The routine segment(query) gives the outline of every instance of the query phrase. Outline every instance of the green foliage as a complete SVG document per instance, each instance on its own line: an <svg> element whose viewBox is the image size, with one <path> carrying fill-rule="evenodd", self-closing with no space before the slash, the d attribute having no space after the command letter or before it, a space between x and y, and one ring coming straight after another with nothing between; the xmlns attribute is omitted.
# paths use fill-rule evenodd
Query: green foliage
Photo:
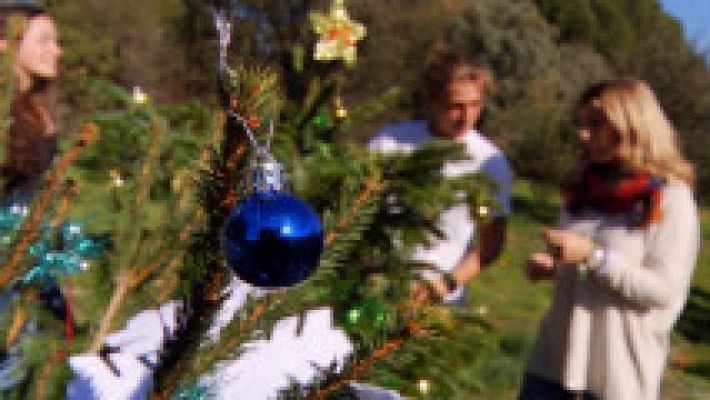
<svg viewBox="0 0 710 400"><path fill-rule="evenodd" d="M84 150L69 174L81 184L82 193L75 208L76 215L93 215L96 229L112 229L121 216L116 216L115 220L103 221L110 213L105 213L105 206L112 205L114 211L135 207L127 202L138 188L146 155L156 130L160 131L160 142L155 144L160 149L156 157L156 164L150 168L151 177L150 190L145 204L138 205L154 211L146 221L150 225L166 217L166 213L177 211L175 201L180 197L190 197L182 191L189 190L191 181L195 178L196 161L201 149L212 139L213 122L211 112L196 103L164 107L136 103L130 94L117 87L102 81L92 81L92 92L94 97L118 105L115 110L91 114L85 119L98 125L101 138ZM86 197L86 203L81 202Z"/></svg>
<svg viewBox="0 0 710 400"><path fill-rule="evenodd" d="M558 45L556 28L544 20L534 5L528 2L503 3L494 1L479 1L461 10L448 34L451 45L480 58L489 65L495 75L497 89L484 114L483 131L492 136L500 143L519 176L550 183L559 183L576 162L576 144L571 122L571 109L581 91L591 83L609 75L610 69L605 60L588 47L577 45Z"/></svg>
<svg viewBox="0 0 710 400"><path fill-rule="evenodd" d="M536 0L541 11L560 31L560 40L565 41L573 41L590 42L606 56L611 57L620 56L619 50L630 47L639 37L641 31L635 23L634 16L644 13L643 9L655 3L658 10L657 3L648 1L639 2L629 1L614 1L604 0L600 1L580 0L565 1L549 0Z"/></svg>
<svg viewBox="0 0 710 400"><path fill-rule="evenodd" d="M696 52L692 45L685 39L679 22L663 12L658 1L650 0L599 1L581 0L563 1L551 0L536 0L537 4L545 18L559 28L561 43L583 43L592 46L598 53L603 55L612 68L614 75L629 75L647 80L657 93L662 104L680 134L682 144L690 160L696 164L698 175L698 195L706 201L710 195L707 188L710 183L709 146L707 130L710 125L710 114L707 110L710 105L710 67L706 57Z"/></svg>
<svg viewBox="0 0 710 400"><path fill-rule="evenodd" d="M72 107L73 113L84 113L103 108L86 91L89 85L84 78L101 78L118 83L125 87L142 86L157 100L178 103L187 101L186 82L174 77L186 75L185 51L172 24L189 11L182 0L156 0L148 2L133 0L106 3L89 0L55 0L48 3L48 8L60 27L63 52L62 61L61 99ZM214 76L210 69L210 78Z"/></svg>
<svg viewBox="0 0 710 400"><path fill-rule="evenodd" d="M89 89L98 101L115 106L114 110L91 114L84 120L98 126L103 135L98 141L85 145L79 158L60 180L71 179L79 190L79 194L70 199L70 209L60 217L83 221L90 235L109 244L100 257L92 262L89 269L58 282L71 301L74 326L74 339L69 343L64 336L65 325L45 309L46 305L33 294L36 288L27 286L22 292L23 302L9 305L12 312L22 307L30 325L39 327L19 334L24 356L23 365L30 374L26 383L2 395L28 397L40 389L47 398L62 398L71 375L60 357L61 353L72 354L85 352L111 330L137 311L154 306L162 295L168 300L175 289L172 263L179 263L187 243L184 237L186 227L194 223L195 207L193 183L198 161L196 156L212 141L214 129L211 112L196 103L181 106L155 107L151 104L136 103L131 95L116 86L100 81L92 81ZM129 296L119 299L116 309L108 313L108 306L127 276L130 280ZM45 212L42 224L61 216L56 200L52 200ZM62 144L63 153L60 158L76 150L73 138ZM1 320L3 333L17 321L17 316ZM15 273L15 278L21 277L28 267L25 259ZM13 254L19 241L19 235L11 252L5 256ZM7 268L7 260L3 259L2 265Z"/></svg>
<svg viewBox="0 0 710 400"><path fill-rule="evenodd" d="M573 147L568 111L583 88L603 78L633 75L649 81L682 135L682 142L690 158L698 164L700 196L706 199L710 176L707 160L710 95L710 80L706 58L696 53L683 37L679 23L665 14L656 0L598 0L452 1L392 0L381 2L354 0L347 2L353 17L367 24L369 35L358 48L359 67L339 79L340 93L346 108L353 108L397 86L401 95L390 102L386 112L361 119L347 131L347 138L363 142L384 122L427 112L416 96L420 72L431 47L442 41L487 61L499 82L499 91L489 108L483 128L506 150L519 175L556 183L568 168L571 158L541 166L533 165L528 156L531 148L539 147L540 154ZM216 44L209 2L194 0L156 0L147 5L133 1L101 4L88 0L66 1L51 1L51 7L63 29L66 89L62 91L72 104L90 107L95 101L80 89L83 71L131 85L141 84L159 99L183 99L194 95L215 105L214 71ZM313 35L304 19L310 10L327 8L328 0L274 2L261 0L243 0L235 10L234 40L229 55L243 63L263 62L283 74L286 98L306 98L313 77L324 76L338 68L331 64L317 64L310 58ZM310 118L320 110L304 109ZM525 119L516 114L525 109Z"/></svg>
<svg viewBox="0 0 710 400"><path fill-rule="evenodd" d="M401 309L409 300L409 287L417 269L429 267L424 265L412 265L407 255L416 244L426 241L429 233L436 234L436 222L441 211L460 200L454 191L464 192L473 208L492 201L486 197L490 183L476 175L446 181L441 174L443 161L465 157L462 148L449 142L433 142L408 155L374 156L347 138L347 133L358 121L381 112L397 93L390 92L361 105L343 122L325 126L312 122L318 113L331 112L328 106L338 86L338 74L312 75L305 71L296 78L311 79L305 97L290 97L293 93L288 90L273 144L273 153L291 170L291 186L294 193L308 202L322 215L324 228L328 235L326 252L316 273L301 285L258 302L253 299L223 331L218 342L202 345L201 339L209 321L201 316L213 313L217 305L208 298L226 283L220 276L224 274L221 252L215 246L214 236L220 236L227 210L218 204L230 187L244 187L241 180L248 156L238 160L232 172L226 160L241 143L246 143L243 127L232 117L227 122L223 147L217 151L211 169L204 174L200 191L201 202L209 214L206 230L196 237L191 255L182 272L183 287L187 288L189 319L177 343L172 344L168 363L158 381L161 389L174 390L174 381L192 382L206 372L218 361L239 356L244 341L263 337L284 315L303 314L313 308L327 305L333 309L335 319L348 333L359 350L350 363L356 363L388 338L399 333L408 322ZM267 71L257 68L240 68L229 76L229 107L246 118L251 104L262 104L258 96L272 96L276 90ZM250 315L258 309L264 314L245 331ZM217 288L198 284L213 279L220 283ZM262 82L257 95L251 82ZM394 370L390 374L403 374L402 370Z"/></svg>

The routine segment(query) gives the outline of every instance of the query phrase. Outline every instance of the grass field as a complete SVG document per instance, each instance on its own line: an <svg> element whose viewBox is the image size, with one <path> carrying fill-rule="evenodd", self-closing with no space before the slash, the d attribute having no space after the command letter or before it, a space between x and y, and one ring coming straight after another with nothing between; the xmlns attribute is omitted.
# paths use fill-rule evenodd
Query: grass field
<svg viewBox="0 0 710 400"><path fill-rule="evenodd" d="M523 265L529 253L543 247L538 235L543 227L554 224L557 216L559 200L555 190L545 190L523 182L516 185L513 200L513 214L510 221L507 246L501 258L473 282L470 293L471 304L480 312L487 315L501 336L501 360L507 360L490 368L504 368L500 375L510 378L492 388L492 392L477 399L514 399L529 351L535 338L538 323L550 301L551 283L530 284L523 276ZM710 211L704 209L701 214L703 238L700 258L696 268L690 300L673 336L673 343L668 370L663 386L662 399L710 399Z"/></svg>

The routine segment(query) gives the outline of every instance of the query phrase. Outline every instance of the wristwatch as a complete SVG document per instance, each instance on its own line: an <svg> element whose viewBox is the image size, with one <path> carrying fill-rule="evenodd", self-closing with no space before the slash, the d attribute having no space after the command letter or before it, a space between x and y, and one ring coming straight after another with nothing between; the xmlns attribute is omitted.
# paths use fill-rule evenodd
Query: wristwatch
<svg viewBox="0 0 710 400"><path fill-rule="evenodd" d="M590 270L596 270L600 268L604 263L606 259L607 254L606 250L602 247L595 243L587 257L583 261L578 264L578 271L580 280L585 280Z"/></svg>
<svg viewBox="0 0 710 400"><path fill-rule="evenodd" d="M600 246L595 244L587 258L586 263L589 269L597 269L602 266L606 258L606 252L604 248Z"/></svg>

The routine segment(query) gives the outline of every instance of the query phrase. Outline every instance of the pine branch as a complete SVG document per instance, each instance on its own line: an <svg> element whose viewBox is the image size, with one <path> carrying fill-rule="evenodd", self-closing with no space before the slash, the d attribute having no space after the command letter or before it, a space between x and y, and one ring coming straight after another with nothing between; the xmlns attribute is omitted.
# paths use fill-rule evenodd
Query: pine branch
<svg viewBox="0 0 710 400"><path fill-rule="evenodd" d="M239 161L241 161L245 155L248 148L246 142L241 142L236 147L225 164L226 173L225 182L230 182L235 180L234 174ZM219 204L222 209L229 210L235 206L238 200L238 195L235 187L229 187L227 192Z"/></svg>
<svg viewBox="0 0 710 400"><path fill-rule="evenodd" d="M164 131L157 121L154 121L151 127L150 143L147 151L146 158L141 169L141 174L139 182L133 210L136 211L140 209L146 200L149 192L153 169L152 170L153 165L159 154L160 146L160 140L164 133Z"/></svg>
<svg viewBox="0 0 710 400"><path fill-rule="evenodd" d="M130 291L134 290L163 265L168 260L172 250L167 250L156 258L158 259L147 266L143 268L137 268L132 272L128 271L120 272L116 278L116 286L107 310L103 317L97 334L89 351L96 352L101 348L104 339L111 327L112 320L118 312L122 304L125 297ZM198 210L193 216L183 229L178 236L177 248L182 248L183 244L188 240L194 228L203 217L203 213ZM185 253L183 249L175 256L170 261L165 269L165 273L172 273L182 260Z"/></svg>
<svg viewBox="0 0 710 400"><path fill-rule="evenodd" d="M46 385L53 368L57 363L65 361L69 349L61 349L55 344L53 344L48 352L49 356L45 362L43 363L36 381L35 390L35 400L42 400L46 398L45 389L46 391Z"/></svg>
<svg viewBox="0 0 710 400"><path fill-rule="evenodd" d="M190 237L194 228L203 219L203 213L198 209L178 235L176 243L172 243L169 248L160 254L146 266L141 268L126 266L115 278L116 285L107 310L103 316L97 333L90 348L90 352L97 352L101 347L106 336L111 328L113 320L122 306L126 295L138 287L168 262L166 270L173 271L180 263L184 256L184 250L180 250L177 255L170 258L175 248L181 249ZM151 137L146 156L142 164L139 177L138 189L131 207L129 221L135 222L122 231L122 235L117 239L117 243L125 243L129 240L134 243L129 244L128 249L121 249L123 261L130 254L137 256L142 252L140 247L135 240L130 237L142 226L137 219L139 212L143 207L147 200L153 173L153 167L159 154L160 146L160 141L164 131L155 117L151 126Z"/></svg>
<svg viewBox="0 0 710 400"><path fill-rule="evenodd" d="M224 219L238 201L237 182L242 181L244 158L249 148L246 135L241 125L233 118L224 119L223 129L225 133L220 155L213 162L212 167L203 183L203 207L210 212L207 221L207 236L196 239L195 245L201 248L191 256L201 258L202 282L194 282L186 308L188 317L184 326L177 331L178 342L171 345L166 354L163 365L156 375L158 391L163 398L176 388L175 386L187 369L186 365L191 358L190 350L195 351L197 345L201 342L211 316L220 302L220 293L227 281L227 276L220 253L211 245L207 246L198 244L200 240L213 242L215 237L220 236ZM261 121L275 119L281 102L277 89L278 77L269 70L239 68L229 75L229 105L230 111L246 119L251 129L255 130L262 125ZM206 355L204 364L192 365L192 371L206 369L212 364L211 360L221 357L224 350L231 350L231 346L227 346L214 355ZM239 342L249 324L245 324L231 341ZM264 309L258 307L250 320L254 324ZM164 378L161 374L170 374Z"/></svg>
<svg viewBox="0 0 710 400"><path fill-rule="evenodd" d="M231 205L238 201L236 191L219 192L219 189L232 188L236 179L235 172L242 163L247 149L246 137L240 125L231 118L226 120L223 127L226 132L221 151L216 158L212 160L212 166L206 173L202 183L202 192L203 209L208 211L206 235L194 237L191 256L201 261L198 265L201 277L192 281L189 296L185 302L186 321L175 333L177 340L165 349L163 360L159 369L156 373L156 389L159 396L169 396L167 392L174 391L191 358L191 352L195 351L203 338L203 334L209 324L212 315L220 302L220 292L227 282L227 275L219 252L214 245L214 238L220 234L224 219L228 214Z"/></svg>
<svg viewBox="0 0 710 400"><path fill-rule="evenodd" d="M137 214L145 202L149 191L153 164L159 153L159 144L163 131L155 120L151 127L151 137L146 157L142 164L138 187L133 206L129 211L130 217L127 222L131 224L128 229L124 229L117 243L126 243L129 233L139 229L140 225L137 220ZM122 267L115 277L115 288L108 307L101 320L99 328L89 349L90 353L97 353L101 347L112 326L112 321L120 309L125 297L135 286L136 277L142 276L140 271L133 272L131 268ZM140 251L133 239L133 244L127 249L121 249L124 256L136 254Z"/></svg>
<svg viewBox="0 0 710 400"><path fill-rule="evenodd" d="M115 278L115 288L107 309L103 316L99 325L99 328L89 349L89 353L98 353L102 346L105 338L110 332L113 319L119 310L124 299L131 287L132 277L130 271L119 271Z"/></svg>
<svg viewBox="0 0 710 400"><path fill-rule="evenodd" d="M8 348L12 346L16 341L21 333L26 321L26 315L25 310L22 304L18 304L15 309L12 323L7 333L5 347Z"/></svg>
<svg viewBox="0 0 710 400"><path fill-rule="evenodd" d="M359 194L349 212L336 226L332 231L327 234L325 241L326 246L333 243L340 233L342 233L350 224L359 212L362 207L371 199L373 195L383 189L386 186L376 178L370 178L365 184L363 191Z"/></svg>
<svg viewBox="0 0 710 400"><path fill-rule="evenodd" d="M151 178L153 170L153 165L159 153L160 145L160 139L163 135L163 130L159 125L158 121L153 120L151 126L150 140L145 158L142 163L137 189L128 217L124 221L124 226L115 241L122 245L121 260L115 260L121 264L126 265L125 258L138 254L137 249L138 242L134 239L136 230L138 232L143 222L139 218L139 211L144 209L145 202L151 185Z"/></svg>
<svg viewBox="0 0 710 400"><path fill-rule="evenodd" d="M134 276L131 282L131 288L137 287L141 284L153 274L169 259L175 248L183 249L184 243L188 241L194 229L204 218L204 213L201 209L197 209L193 214L189 221L185 225L177 237L177 243L171 244L170 248L166 250L158 256L156 260L142 268L137 268ZM181 250L178 255L173 258L165 270L165 273L172 272L184 255L184 250Z"/></svg>
<svg viewBox="0 0 710 400"><path fill-rule="evenodd" d="M340 389L345 385L355 380L370 369L380 360L384 358L397 349L407 340L422 333L421 329L416 322L410 321L407 326L401 334L385 343L377 349L369 356L355 366L346 374L340 379L317 392L314 396L309 397L308 400L322 400Z"/></svg>
<svg viewBox="0 0 710 400"><path fill-rule="evenodd" d="M96 139L98 135L98 126L89 123L84 126L75 145L64 155L50 175L50 181L48 187L41 192L38 200L35 206L30 213L28 220L24 227L23 235L10 260L0 271L0 289L4 289L7 284L13 277L15 272L30 246L35 238L35 231L40 224L43 218L49 204L54 194L60 186L61 178L66 171L79 155L82 149L90 142Z"/></svg>
<svg viewBox="0 0 710 400"><path fill-rule="evenodd" d="M161 285L157 291L159 295L153 305L156 309L162 304L167 301L169 297L173 294L173 291L177 283L177 279L174 279L176 269L182 262L186 254L186 251L181 251L180 254L175 257L169 262L164 271L162 275L165 277L169 277L174 278L168 282L170 283L163 283L165 280L161 281Z"/></svg>
<svg viewBox="0 0 710 400"><path fill-rule="evenodd" d="M63 194L59 200L56 209L55 216L51 221L50 225L54 230L60 226L66 215L67 211L69 211L69 200L70 196L74 195L76 189L72 184L68 184Z"/></svg>
<svg viewBox="0 0 710 400"><path fill-rule="evenodd" d="M367 180L362 190L355 198L354 202L328 233L326 237L326 250L320 261L320 265L316 272L309 280L313 286L332 285L334 279L338 279L338 269L340 265L352 252L359 243L365 230L372 225L374 217L380 209L380 196L387 184L373 177Z"/></svg>
<svg viewBox="0 0 710 400"><path fill-rule="evenodd" d="M255 306L255 308L249 317L244 322L239 324L239 328L236 334L231 338L226 335L221 337L220 342L212 346L214 353L210 354L202 355L191 368L191 374L199 376L208 370L215 360L219 360L224 358L238 346L243 339L245 335L255 327L259 320L267 310L270 299L265 298ZM166 385L166 389L160 393L153 396L154 400L161 400L168 399L177 388L179 381L180 371L176 371L176 373L173 377Z"/></svg>

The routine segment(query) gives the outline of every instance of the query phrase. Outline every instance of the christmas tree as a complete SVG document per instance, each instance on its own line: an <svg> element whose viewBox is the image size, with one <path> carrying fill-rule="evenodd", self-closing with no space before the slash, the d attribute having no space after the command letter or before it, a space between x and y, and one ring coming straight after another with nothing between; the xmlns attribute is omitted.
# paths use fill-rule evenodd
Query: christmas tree
<svg viewBox="0 0 710 400"><path fill-rule="evenodd" d="M413 396L451 397L454 392L480 389L481 381L455 371L473 371L477 357L494 350L485 320L468 309L451 309L411 300L410 287L420 271L432 267L411 261L412 248L438 234L436 222L441 211L460 201L460 193L483 224L495 204L488 194L492 184L479 175L443 179L441 172L445 160L466 158L459 146L435 141L409 154L376 155L349 139L362 123L377 116L398 97L395 89L348 109L342 91L350 69L356 66L358 41L365 36L365 27L349 18L343 1L334 1L330 11L306 15L318 37L311 58L304 44L295 43L284 51L282 69L227 62L234 9L215 2L215 20L219 35L219 86L223 109L213 113L201 104L158 106L138 88L132 94L105 82L92 81L93 95L114 108L88 116L80 134L69 137L42 190L27 205L11 205L3 213L1 288L12 295L0 323L6 338L4 345L5 358L15 362L16 384L2 394L9 398L61 398L75 396L112 392L157 398L208 398L219 391L218 373L276 343L286 328L296 331L285 339L287 347L306 337L316 317L333 338L344 334L347 351L327 365L308 366L313 372L285 382L278 395L290 399L352 398L367 387L350 383L367 382ZM52 313L41 299L44 285L58 284L68 312ZM279 213L285 208L299 219L314 209L318 226L306 235L290 234L304 227ZM255 213L276 222L269 233L252 239L247 233L261 223ZM271 359L276 382L280 364L289 364L287 359ZM441 358L436 353L457 352L456 356ZM99 369L111 372L98 382Z"/></svg>

